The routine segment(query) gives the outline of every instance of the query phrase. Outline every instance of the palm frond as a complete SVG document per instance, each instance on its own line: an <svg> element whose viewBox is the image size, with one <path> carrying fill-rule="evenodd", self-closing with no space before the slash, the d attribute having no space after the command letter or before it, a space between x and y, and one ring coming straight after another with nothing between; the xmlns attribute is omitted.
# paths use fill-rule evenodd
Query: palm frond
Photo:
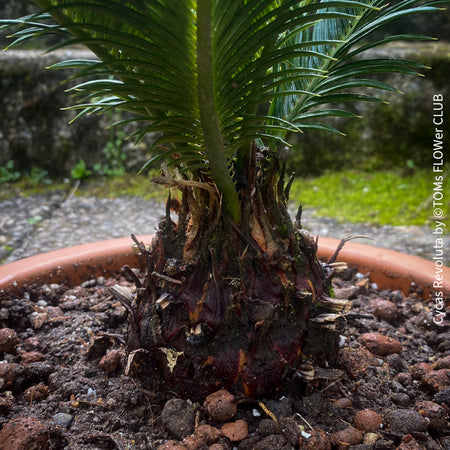
<svg viewBox="0 0 450 450"><path fill-rule="evenodd" d="M303 58L292 62L297 65L313 67L326 72L326 77L294 81L294 88L302 88L316 95L293 96L287 99L276 98L271 107L271 113L293 122L300 128L310 128L318 116L304 116L309 111L313 111L325 104L337 102L370 101L377 102L381 101L378 95L360 95L361 88L389 91L396 91L395 87L363 76L378 73L399 73L418 76L427 67L416 62L396 59L362 59L365 53L372 49L388 43L403 40L421 40L430 38L417 35L404 35L390 36L374 42L365 42L373 32L399 18L414 14L437 11L436 2L422 4L414 0L408 0L389 7L380 0L369 2L378 9L365 9L352 21L333 19L326 22L313 24L312 37L314 41L336 40L337 44L319 44L315 50L326 53L335 59ZM334 115L334 109L324 109L327 113L320 116ZM302 33L293 39L303 39ZM284 67L279 66L278 70L282 72ZM330 2L324 1L323 6Z"/></svg>
<svg viewBox="0 0 450 450"><path fill-rule="evenodd" d="M364 42L370 34L394 20L411 14L434 11L440 2L419 4L418 0L404 0L393 6L384 6L383 0L229 0L225 2L218 0L34 0L43 11L16 21L2 21L4 27L22 24L27 26L15 33L16 45L41 34L60 33L71 37L53 48L82 43L92 50L98 59L63 61L52 66L59 69L78 69L77 77L90 78L74 88L79 100L77 117L104 112L116 108L132 112L141 128L134 135L139 141L147 132L159 132L163 135L156 143L171 147L169 152L154 151L149 163L166 159L168 163L179 165L180 174L203 166L202 177L216 184L235 220L239 217L239 202L229 162L243 152L248 152L252 141L261 139L272 145L285 144L287 135L305 128L337 131L320 123L320 118L329 115L352 115L335 108L322 108L325 104L338 101L380 101L377 96L361 94L359 89L395 90L390 86L365 76L378 72L397 72L416 75L425 66L409 61L378 59L357 59L370 49L398 39L421 39L421 36L408 35L394 36L371 43ZM260 113L258 107L263 101L270 104L269 113Z"/></svg>

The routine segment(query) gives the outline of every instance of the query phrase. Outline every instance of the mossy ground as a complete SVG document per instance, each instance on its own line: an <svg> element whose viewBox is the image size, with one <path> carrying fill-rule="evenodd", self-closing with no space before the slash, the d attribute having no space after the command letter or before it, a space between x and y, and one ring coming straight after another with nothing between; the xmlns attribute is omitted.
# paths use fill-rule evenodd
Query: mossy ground
<svg viewBox="0 0 450 450"><path fill-rule="evenodd" d="M408 225L426 225L432 220L433 175L430 170L416 170L408 176L393 170L369 173L360 171L349 170L340 172L331 172L318 177L307 179L301 179L294 182L292 189L291 200L301 202L305 208L313 208L318 216L337 218L347 222L397 226ZM447 176L443 186L443 192L450 192L450 182ZM448 216L448 198L444 208L444 218Z"/></svg>
<svg viewBox="0 0 450 450"><path fill-rule="evenodd" d="M150 177L142 175L124 174L123 176L110 178L106 177L93 177L83 181L77 186L75 180L58 181L54 181L44 184L30 184L28 178L23 178L16 182L10 183L0 184L0 201L16 196L25 196L47 192L54 190L66 191L68 195L73 190L74 195L96 196L102 198L113 198L123 196L140 196L147 199L159 199L163 202L166 197L167 191L151 182Z"/></svg>

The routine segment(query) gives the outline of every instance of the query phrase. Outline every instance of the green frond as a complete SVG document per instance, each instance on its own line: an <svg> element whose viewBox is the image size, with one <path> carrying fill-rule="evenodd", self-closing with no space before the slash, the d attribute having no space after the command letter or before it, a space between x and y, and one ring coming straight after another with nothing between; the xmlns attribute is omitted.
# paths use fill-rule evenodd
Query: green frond
<svg viewBox="0 0 450 450"><path fill-rule="evenodd" d="M119 109L133 113L135 118L117 122L116 127L133 122L140 128L131 135L137 142L150 132L162 133L151 152L147 166L161 162L176 166L180 173L197 173L217 186L234 220L240 220L239 201L233 177L231 159L242 160L242 152L249 152L252 141L274 147L287 144L287 137L304 129L339 132L319 121L324 116L355 117L350 112L326 106L330 103L354 101L382 102L380 98L365 91L395 91L395 87L372 79L370 75L380 72L395 72L411 75L418 75L426 67L410 60L364 58L372 49L394 41L427 39L411 34L386 37L375 42L370 41L371 34L395 20L415 14L437 11L442 1L421 3L417 0L402 0L392 6L380 0L176 0L35 0L41 11L18 20L1 20L1 28L23 26L15 32L13 46L39 35L58 33L69 37L53 49L82 43L96 55L92 60L77 59L56 63L51 68L78 70L74 77L84 79L72 89L78 100L76 117ZM267 114L261 104L269 105ZM167 151L157 149L163 143Z"/></svg>
<svg viewBox="0 0 450 450"><path fill-rule="evenodd" d="M348 21L337 19L322 23L315 24L313 30L313 37L315 41L340 40L341 42L334 45L326 44L318 44L315 50L332 55L334 59L325 60L315 57L295 62L299 65L319 68L327 72L327 77L306 80L306 86L302 80L297 81L289 88L294 89L299 86L321 96L320 98L304 95L280 99L276 98L271 107L271 113L285 118L298 124L302 121L303 114L329 102L340 101L380 101L377 97L357 94L361 88L371 88L377 90L394 91L395 87L363 77L374 73L395 72L411 75L417 75L426 67L411 61L406 61L395 59L362 59L367 51L390 42L401 40L412 40L423 39L423 36L409 35L403 35L393 36L369 43L364 42L373 32L399 18L413 14L436 11L436 7L429 3L424 5L416 6L419 2L412 0L407 0L391 7L387 6L381 1L376 0L369 3L378 9L368 9L360 12L354 21ZM348 89L356 88L355 94L349 94ZM342 92L342 95L330 95L328 94ZM283 71L284 67L280 66L278 70ZM330 2L321 2L324 6ZM333 110L328 110L330 116Z"/></svg>

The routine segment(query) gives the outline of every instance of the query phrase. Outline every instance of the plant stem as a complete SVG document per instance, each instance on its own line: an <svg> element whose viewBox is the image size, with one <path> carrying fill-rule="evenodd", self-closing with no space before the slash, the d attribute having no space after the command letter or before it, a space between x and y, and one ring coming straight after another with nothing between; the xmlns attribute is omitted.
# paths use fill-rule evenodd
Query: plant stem
<svg viewBox="0 0 450 450"><path fill-rule="evenodd" d="M240 206L235 186L228 169L228 164L224 152L224 143L220 132L219 121L215 105L213 69L212 17L212 0L198 0L197 5L197 54L198 76L198 92L200 119L212 175L219 189L223 194L225 203L235 222L240 222Z"/></svg>

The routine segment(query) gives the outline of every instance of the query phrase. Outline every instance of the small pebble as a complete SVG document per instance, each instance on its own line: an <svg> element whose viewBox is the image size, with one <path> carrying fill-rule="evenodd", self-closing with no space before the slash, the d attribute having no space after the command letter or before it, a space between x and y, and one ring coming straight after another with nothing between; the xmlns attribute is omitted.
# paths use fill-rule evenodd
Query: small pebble
<svg viewBox="0 0 450 450"><path fill-rule="evenodd" d="M238 442L244 440L248 435L248 427L247 423L243 420L238 420L234 422L229 422L225 424L221 427L221 432L223 436L227 437L230 441L234 442Z"/></svg>
<svg viewBox="0 0 450 450"><path fill-rule="evenodd" d="M344 348L340 351L339 356L339 360L342 367L345 367L346 371L352 379L356 379L360 378L361 374L365 372L371 365L374 365L374 356L366 348L362 347L354 350L352 349Z"/></svg>
<svg viewBox="0 0 450 450"><path fill-rule="evenodd" d="M406 387L412 383L413 381L413 379L410 373L401 372L397 375L397 379L399 383L401 383L402 386Z"/></svg>
<svg viewBox="0 0 450 450"><path fill-rule="evenodd" d="M404 392L404 387L399 381L393 380L392 382L392 386L393 390L397 391L398 392Z"/></svg>
<svg viewBox="0 0 450 450"><path fill-rule="evenodd" d="M69 428L73 420L73 416L71 414L63 413L56 413L53 417L54 420L57 425L67 429Z"/></svg>
<svg viewBox="0 0 450 450"><path fill-rule="evenodd" d="M415 380L419 380L423 378L426 374L432 371L432 367L428 364L423 362L415 364L411 366L410 371L412 376Z"/></svg>
<svg viewBox="0 0 450 450"><path fill-rule="evenodd" d="M448 407L450 407L450 387L446 387L438 391L435 395L433 399L436 403L440 404L444 404Z"/></svg>
<svg viewBox="0 0 450 450"><path fill-rule="evenodd" d="M388 412L385 416L385 420L388 425L393 432L398 433L405 435L412 432L422 432L426 431L427 427L427 421L417 412L412 410L404 409L397 409Z"/></svg>
<svg viewBox="0 0 450 450"><path fill-rule="evenodd" d="M438 370L433 370L429 372L422 377L422 382L425 387L434 392L441 390L442 388L450 386L450 369L440 369Z"/></svg>
<svg viewBox="0 0 450 450"><path fill-rule="evenodd" d="M108 350L105 356L102 357L98 365L100 369L105 371L107 374L111 374L115 372L118 368L120 364L121 358L121 352L118 350L112 349L114 350Z"/></svg>
<svg viewBox="0 0 450 450"><path fill-rule="evenodd" d="M196 435L191 435L183 439L182 443L184 447L190 450L206 450L208 447L205 442L202 438Z"/></svg>
<svg viewBox="0 0 450 450"><path fill-rule="evenodd" d="M374 432L380 429L381 424L382 420L381 416L376 412L369 409L365 409L360 411L355 415L354 422L355 427L360 430L366 433L369 432Z"/></svg>
<svg viewBox="0 0 450 450"><path fill-rule="evenodd" d="M433 364L433 368L434 370L445 369L450 369L450 355L445 356L447 357L440 358Z"/></svg>
<svg viewBox="0 0 450 450"><path fill-rule="evenodd" d="M392 402L399 406L406 407L410 404L411 400L409 396L405 393L397 392L398 393L393 393L391 397Z"/></svg>
<svg viewBox="0 0 450 450"><path fill-rule="evenodd" d="M403 360L399 354L395 353L394 354L388 355L386 356L385 361L389 364L390 368L394 369L397 373L398 372L402 371L403 367Z"/></svg>
<svg viewBox="0 0 450 450"><path fill-rule="evenodd" d="M394 353L398 353L402 351L402 344L397 340L383 335L379 333L365 333L360 338L364 346L373 354L379 356L385 356Z"/></svg>
<svg viewBox="0 0 450 450"><path fill-rule="evenodd" d="M348 444L353 445L360 444L363 440L363 433L359 430L352 426L348 426L342 430L334 433L331 435L331 439L336 448L340 450L348 448Z"/></svg>
<svg viewBox="0 0 450 450"><path fill-rule="evenodd" d="M347 408L349 409L353 407L352 402L350 399L346 398L342 398L337 400L332 405L338 408Z"/></svg>
<svg viewBox="0 0 450 450"><path fill-rule="evenodd" d="M0 361L0 379L3 379L6 386L11 386L15 378L15 373L17 365L4 361Z"/></svg>
<svg viewBox="0 0 450 450"><path fill-rule="evenodd" d="M184 400L175 398L166 402L166 403L161 414L161 420L166 430L176 439L180 440L187 436L191 435L194 431L195 419L195 413L193 405Z"/></svg>
<svg viewBox="0 0 450 450"><path fill-rule="evenodd" d="M16 333L13 329L7 328L2 328L0 331L0 352L9 353L13 352L20 341Z"/></svg>
<svg viewBox="0 0 450 450"><path fill-rule="evenodd" d="M301 437L299 439L299 445L301 449L310 450L331 450L331 438L323 429L317 428L307 432L303 432Z"/></svg>
<svg viewBox="0 0 450 450"><path fill-rule="evenodd" d="M434 402L430 401L420 401L415 406L415 410L425 418L429 419L429 427L434 430L441 430L446 426L447 422L447 411L440 405Z"/></svg>
<svg viewBox="0 0 450 450"><path fill-rule="evenodd" d="M264 437L268 436L272 434L276 434L278 429L277 423L272 420L273 419L263 418L259 423L258 425L257 432L258 435Z"/></svg>
<svg viewBox="0 0 450 450"><path fill-rule="evenodd" d="M48 397L49 393L49 389L48 386L47 386L42 383L37 384L39 385L29 387L24 393L24 399L31 403L41 401Z"/></svg>
<svg viewBox="0 0 450 450"><path fill-rule="evenodd" d="M443 353L446 352L448 352L450 349L450 336L448 333L446 336L447 339L442 340L439 344L438 346L438 350Z"/></svg>
<svg viewBox="0 0 450 450"><path fill-rule="evenodd" d="M88 280L82 283L81 282L81 287L86 288L94 287L96 284L96 280L94 279L90 279L92 280Z"/></svg>
<svg viewBox="0 0 450 450"><path fill-rule="evenodd" d="M270 435L257 443L252 449L253 450L262 450L283 449L290 448L287 444L285 439L283 436L279 435Z"/></svg>
<svg viewBox="0 0 450 450"><path fill-rule="evenodd" d="M32 351L28 352L25 352L20 355L21 359L21 363L25 365L30 364L34 362L43 361L46 359L44 354L38 351Z"/></svg>
<svg viewBox="0 0 450 450"><path fill-rule="evenodd" d="M220 390L216 392L207 396L203 405L207 412L209 416L212 420L221 421L227 421L233 418L237 412L237 408L236 399L234 395L225 390Z"/></svg>
<svg viewBox="0 0 450 450"><path fill-rule="evenodd" d="M380 437L377 433L369 432L364 435L363 442L364 445L374 445Z"/></svg>
<svg viewBox="0 0 450 450"><path fill-rule="evenodd" d="M426 447L425 447L417 442L410 434L408 434L402 438L402 440L401 444L397 447L396 446L396 450L426 450Z"/></svg>
<svg viewBox="0 0 450 450"><path fill-rule="evenodd" d="M374 316L378 319L384 320L388 322L393 322L397 319L399 314L398 309L395 303L391 302L391 301L378 298L371 302L371 307L373 311Z"/></svg>
<svg viewBox="0 0 450 450"><path fill-rule="evenodd" d="M214 443L218 440L221 435L221 431L216 428L210 425L207 424L203 425L197 426L194 432L195 435L200 437L206 444L210 445Z"/></svg>
<svg viewBox="0 0 450 450"><path fill-rule="evenodd" d="M209 450L228 450L228 446L227 446L224 444L219 443L215 443L209 447Z"/></svg>
<svg viewBox="0 0 450 450"><path fill-rule="evenodd" d="M35 336L31 336L33 337L27 338L24 342L24 346L27 351L31 351L34 350L39 347L40 343L39 344L39 339Z"/></svg>
<svg viewBox="0 0 450 450"><path fill-rule="evenodd" d="M95 397L96 395L96 390L91 388L90 386L87 391L87 396L91 397Z"/></svg>
<svg viewBox="0 0 450 450"><path fill-rule="evenodd" d="M2 444L2 450L36 449L44 449L48 448L49 438L49 433L47 427L40 420L30 417L24 417L12 420L4 424L2 429L0 432L0 441Z"/></svg>

